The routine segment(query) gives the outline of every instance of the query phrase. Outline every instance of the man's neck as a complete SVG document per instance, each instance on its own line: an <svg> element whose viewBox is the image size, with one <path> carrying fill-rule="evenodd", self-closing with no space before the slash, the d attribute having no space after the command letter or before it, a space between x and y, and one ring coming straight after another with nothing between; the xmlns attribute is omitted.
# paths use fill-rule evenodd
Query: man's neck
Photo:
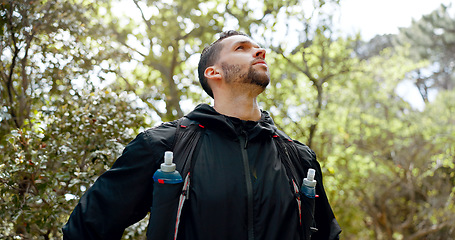
<svg viewBox="0 0 455 240"><path fill-rule="evenodd" d="M217 112L224 115L238 118L242 120L258 121L261 117L261 112L257 103L256 97L252 98L243 96L237 96L233 98L225 98L227 99L221 98L223 99L216 98L214 102L214 107Z"/></svg>

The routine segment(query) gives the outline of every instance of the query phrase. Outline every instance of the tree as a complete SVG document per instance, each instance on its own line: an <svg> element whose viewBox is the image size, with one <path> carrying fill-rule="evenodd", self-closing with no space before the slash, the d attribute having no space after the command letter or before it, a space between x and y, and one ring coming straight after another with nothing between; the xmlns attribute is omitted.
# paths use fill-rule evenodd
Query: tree
<svg viewBox="0 0 455 240"><path fill-rule="evenodd" d="M7 153L0 156L0 180L3 186L1 190L0 237L4 239L15 239L19 237L26 239L35 239L39 237L46 239L56 239L61 238L61 229L78 200L85 190L94 182L97 177L110 167L126 145L138 131L138 127L144 125L144 113L138 109L135 98L124 93L118 94L107 91L86 91L82 92L70 91L70 95L64 98L56 97L51 98L48 103L51 107L46 111L34 110L30 119L32 127L19 128L6 135L7 144L2 146L2 152Z"/></svg>
<svg viewBox="0 0 455 240"><path fill-rule="evenodd" d="M358 58L363 60L366 59L380 55L383 50L387 48L392 49L393 49L393 47L397 45L397 35L395 34L386 34L382 35L377 35L367 42L362 41L359 37L355 43L354 46L354 50Z"/></svg>
<svg viewBox="0 0 455 240"><path fill-rule="evenodd" d="M103 26L88 16L98 16L98 5L76 0L72 1L51 0L43 2L25 1L2 1L0 8L1 19L0 23L2 34L0 38L0 51L1 55L0 76L1 82L0 89L2 107L0 114L1 127L0 136L2 136L14 128L20 128L27 124L33 109L38 109L45 104L46 96L65 94L77 81L80 86L83 80L97 74L102 75L101 66L106 65L105 71L109 71L109 63L106 59L114 60L119 57L115 51L111 51L98 42L91 39L103 36Z"/></svg>
<svg viewBox="0 0 455 240"><path fill-rule="evenodd" d="M129 69L121 68L121 72L118 72L118 80L111 85L114 89L125 89L136 94L148 107L158 120L167 121L183 116L184 112L180 104L183 100L191 103L192 99L200 99L202 91L192 88L199 83L195 77L195 56L202 51L203 45L212 41L214 34L221 31L224 20L216 8L218 2L214 1L209 2L193 1L141 1L135 0L125 4L130 4L136 12L131 16L117 16L109 8L105 21L109 23L111 28L115 33L113 41L126 53L133 57L131 63L134 66ZM123 21L129 22L127 25L121 25Z"/></svg>
<svg viewBox="0 0 455 240"><path fill-rule="evenodd" d="M348 226L345 230L346 239L423 239L445 239L449 236L454 236L453 200L454 188L453 176L444 172L453 172L453 148L452 125L453 120L450 116L454 107L447 103L453 96L434 107L423 112L414 111L409 104L399 97L395 91L397 85L406 73L419 66L411 61L403 51L386 49L378 56L362 61L361 71L350 74L347 84L336 87L332 93L339 96L339 101L331 105L321 118L321 138L330 140L325 142L327 158L325 166L330 174L326 174L326 181L333 187L328 191L337 191L333 186L340 186L341 191L334 195L333 203L335 207L344 206L339 212L340 223ZM440 140L435 141L434 135L441 136Z"/></svg>
<svg viewBox="0 0 455 240"><path fill-rule="evenodd" d="M285 62L280 71L282 75L276 77L275 86L280 87L283 81L297 82L297 86L292 93L295 96L299 97L308 96L308 90L303 90L309 87L313 88L312 99L293 99L297 102L305 103L287 112L287 106L281 116L287 115L294 116L293 121L296 125L292 125L293 131L298 131L300 136L304 137L308 146L313 147L320 115L328 103L335 100L326 98L325 92L329 87L331 81L336 81L344 79L343 75L353 70L352 67L355 61L351 56L352 51L350 47L352 40L349 39L345 40L341 38L336 39L330 27L330 18L319 23L313 32L311 29L312 25L306 25L305 29L301 34L302 41L296 47L291 50L285 50L279 46L272 49L281 56ZM309 126L308 129L302 129L302 126ZM270 108L277 103L275 102L269 105ZM308 114L311 114L311 120L308 120ZM275 97L278 99L284 99L279 96ZM284 67L287 65L291 66L290 68ZM302 83L307 86L299 86Z"/></svg>
<svg viewBox="0 0 455 240"><path fill-rule="evenodd" d="M438 90L452 90L455 86L455 78L454 73L455 67L453 63L455 59L455 16L450 15L451 6L447 6L441 5L438 9L427 15L424 15L419 21L413 21L410 27L401 29L399 38L400 44L410 44L414 51L412 56L418 60L428 60L431 64L423 68L420 68L413 72L410 77L414 80L423 100L427 103L429 100L429 92L431 89Z"/></svg>
<svg viewBox="0 0 455 240"><path fill-rule="evenodd" d="M118 145L126 143L141 125L134 121L141 120L140 113L131 106L134 102L122 96L106 92L80 93L81 88L90 89L92 84L91 78L103 77L115 67L114 61L128 57L102 45L102 41L110 37L97 19L102 1L95 4L84 1L51 1L2 1L0 5L0 24L1 28L0 45L1 60L0 69L0 101L2 105L0 115L0 149L2 153L0 157L1 205L1 217L0 238L10 239L23 238L61 238L60 229L74 206L75 201L94 180L94 176L99 174L112 164L118 154Z"/></svg>

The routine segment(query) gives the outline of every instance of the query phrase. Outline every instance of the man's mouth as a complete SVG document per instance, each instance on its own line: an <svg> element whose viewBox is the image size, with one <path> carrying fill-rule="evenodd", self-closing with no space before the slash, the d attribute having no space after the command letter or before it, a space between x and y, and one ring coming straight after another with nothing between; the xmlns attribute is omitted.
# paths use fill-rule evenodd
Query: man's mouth
<svg viewBox="0 0 455 240"><path fill-rule="evenodd" d="M262 64L263 65L267 66L267 64L264 60L260 59L259 60L255 60L252 65Z"/></svg>

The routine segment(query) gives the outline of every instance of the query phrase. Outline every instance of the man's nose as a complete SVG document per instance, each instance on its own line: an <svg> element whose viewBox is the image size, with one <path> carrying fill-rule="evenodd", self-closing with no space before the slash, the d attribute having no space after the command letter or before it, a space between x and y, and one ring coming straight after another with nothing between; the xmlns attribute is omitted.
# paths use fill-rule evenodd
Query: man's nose
<svg viewBox="0 0 455 240"><path fill-rule="evenodd" d="M263 48L257 48L255 52L255 56L256 58L258 57L264 59L265 59L266 54L266 50Z"/></svg>

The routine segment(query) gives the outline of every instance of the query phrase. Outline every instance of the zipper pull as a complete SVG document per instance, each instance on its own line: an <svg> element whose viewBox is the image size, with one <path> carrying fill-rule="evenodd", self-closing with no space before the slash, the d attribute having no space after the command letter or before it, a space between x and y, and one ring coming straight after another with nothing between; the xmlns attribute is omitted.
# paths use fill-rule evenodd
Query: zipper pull
<svg viewBox="0 0 455 240"><path fill-rule="evenodd" d="M247 149L248 143L248 133L244 130L242 130L242 136L243 134L245 138L244 149Z"/></svg>

